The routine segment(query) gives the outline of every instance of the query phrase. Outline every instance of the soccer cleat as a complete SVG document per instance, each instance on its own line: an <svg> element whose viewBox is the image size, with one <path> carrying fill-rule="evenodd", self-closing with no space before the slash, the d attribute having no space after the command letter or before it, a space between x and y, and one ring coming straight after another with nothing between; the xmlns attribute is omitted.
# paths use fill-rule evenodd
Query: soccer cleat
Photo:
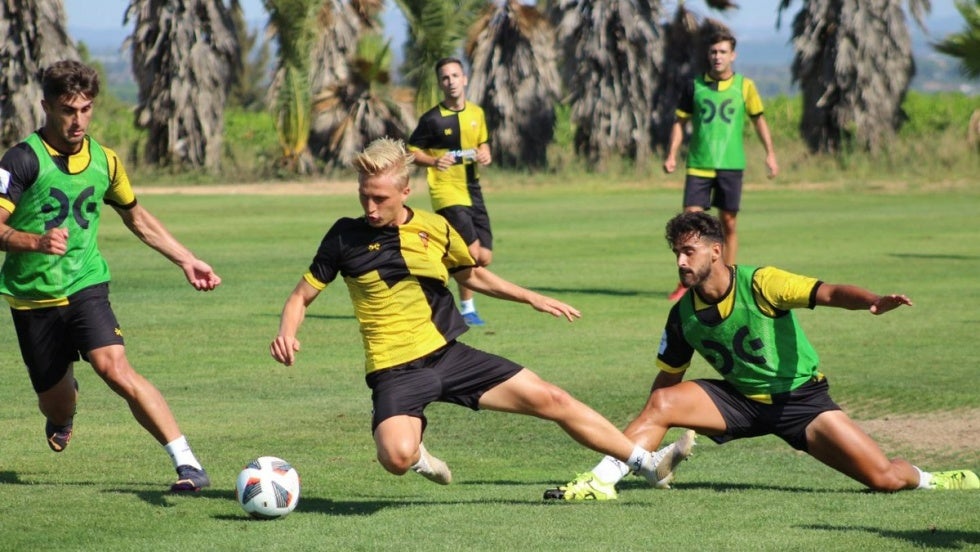
<svg viewBox="0 0 980 552"><path fill-rule="evenodd" d="M46 421L45 428L46 439L49 447L55 452L62 452L68 445L72 436L73 430L73 420L71 420L65 425L53 425L50 421Z"/></svg>
<svg viewBox="0 0 980 552"><path fill-rule="evenodd" d="M203 468L198 468L188 465L181 465L176 468L178 479L171 487L171 492L196 492L201 490L202 488L210 486L211 482L206 472Z"/></svg>
<svg viewBox="0 0 980 552"><path fill-rule="evenodd" d="M575 479L564 486L546 490L543 499L548 500L585 501L595 501L616 500L618 496L614 483L607 483L598 479L592 472L577 475Z"/></svg>
<svg viewBox="0 0 980 552"><path fill-rule="evenodd" d="M668 299L669 301L674 302L678 301L687 291L688 288L683 285L682 283L678 283L677 287L674 291L669 294Z"/></svg>
<svg viewBox="0 0 980 552"><path fill-rule="evenodd" d="M423 459L422 465L416 465L413 469L417 473L429 480L442 485L447 485L451 483L452 479L452 474L447 464L443 461L431 455L420 442L419 449Z"/></svg>
<svg viewBox="0 0 980 552"><path fill-rule="evenodd" d="M476 311L471 311L473 312L462 313L462 317L468 326L483 326L487 323L480 317Z"/></svg>
<svg viewBox="0 0 980 552"><path fill-rule="evenodd" d="M975 472L968 470L954 470L956 471L932 472L932 477L931 488L938 490L975 490L980 489L980 479Z"/></svg>
<svg viewBox="0 0 980 552"><path fill-rule="evenodd" d="M48 445L54 452L62 452L68 445L72 436L73 430L73 419L75 412L73 412L72 417L66 425L54 425L47 419L45 425L45 434ZM77 380L72 381L77 395L79 387ZM77 411L77 401L74 409Z"/></svg>
<svg viewBox="0 0 980 552"><path fill-rule="evenodd" d="M697 434L689 429L677 440L647 457L636 473L646 478L648 483L659 489L670 489L670 482L674 480L674 469L685 459L691 455L691 450L694 446L694 439Z"/></svg>

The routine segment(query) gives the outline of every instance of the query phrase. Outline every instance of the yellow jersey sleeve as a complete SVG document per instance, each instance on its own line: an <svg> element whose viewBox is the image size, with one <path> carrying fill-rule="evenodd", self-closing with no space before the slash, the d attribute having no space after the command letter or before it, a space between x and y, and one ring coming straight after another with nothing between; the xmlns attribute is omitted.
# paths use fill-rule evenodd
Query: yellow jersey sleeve
<svg viewBox="0 0 980 552"><path fill-rule="evenodd" d="M756 271L753 280L753 291L757 298L763 300L757 302L762 310L771 315L775 314L775 309L785 311L795 308L813 308L813 293L820 280L815 278L799 275L772 267L762 267Z"/></svg>
<svg viewBox="0 0 980 552"><path fill-rule="evenodd" d="M763 114L764 109L762 100L753 81L748 78L743 76L743 97L745 105L746 114L751 117L756 117Z"/></svg>

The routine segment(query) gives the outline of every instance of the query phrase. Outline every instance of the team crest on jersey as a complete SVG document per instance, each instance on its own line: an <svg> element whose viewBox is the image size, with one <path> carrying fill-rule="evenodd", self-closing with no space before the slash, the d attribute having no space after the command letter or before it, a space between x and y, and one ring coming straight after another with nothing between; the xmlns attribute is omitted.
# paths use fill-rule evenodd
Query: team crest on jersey
<svg viewBox="0 0 980 552"><path fill-rule="evenodd" d="M428 233L424 231L420 231L418 234L422 243L423 247L427 250L429 243L429 235Z"/></svg>
<svg viewBox="0 0 980 552"><path fill-rule="evenodd" d="M445 129L444 130L444 135L449 136L451 136L453 133L451 128L447 128Z"/></svg>
<svg viewBox="0 0 980 552"><path fill-rule="evenodd" d="M379 251L381 247L380 243L376 242L369 245L368 248L369 251Z"/></svg>
<svg viewBox="0 0 980 552"><path fill-rule="evenodd" d="M0 168L0 193L7 194L9 186L11 174L6 170Z"/></svg>

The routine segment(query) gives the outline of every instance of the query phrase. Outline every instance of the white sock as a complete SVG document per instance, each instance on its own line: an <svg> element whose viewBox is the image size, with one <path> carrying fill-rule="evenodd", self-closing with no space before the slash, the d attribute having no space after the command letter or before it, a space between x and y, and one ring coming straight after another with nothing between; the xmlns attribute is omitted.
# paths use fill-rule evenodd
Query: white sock
<svg viewBox="0 0 980 552"><path fill-rule="evenodd" d="M460 301L460 308L461 314L467 314L465 313L475 312L475 308L474 299L464 300Z"/></svg>
<svg viewBox="0 0 980 552"><path fill-rule="evenodd" d="M186 439L183 435L163 446L172 459L175 468L181 465L189 465L198 469L202 469L201 465L196 458L188 444Z"/></svg>
<svg viewBox="0 0 980 552"><path fill-rule="evenodd" d="M632 471L638 473L643 465L645 460L651 455L651 453L639 446L635 446L630 456L627 461L627 467L628 471Z"/></svg>
<svg viewBox="0 0 980 552"><path fill-rule="evenodd" d="M592 470L593 474L601 481L607 483L618 483L623 477L629 473L629 466L613 457L606 456Z"/></svg>
<svg viewBox="0 0 980 552"><path fill-rule="evenodd" d="M420 472L431 473L432 469L430 465L427 460L427 451L421 442L419 445L420 458L410 469L416 472Z"/></svg>
<svg viewBox="0 0 980 552"><path fill-rule="evenodd" d="M925 472L919 468L915 466L912 467L918 472L919 476L919 481L917 489L933 489L932 480L932 476L930 472Z"/></svg>

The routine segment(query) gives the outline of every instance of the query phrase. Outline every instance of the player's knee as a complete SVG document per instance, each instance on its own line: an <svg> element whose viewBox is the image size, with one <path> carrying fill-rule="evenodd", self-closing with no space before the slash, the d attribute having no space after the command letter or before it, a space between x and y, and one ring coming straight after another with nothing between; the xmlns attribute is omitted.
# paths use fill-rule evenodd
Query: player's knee
<svg viewBox="0 0 980 552"><path fill-rule="evenodd" d="M406 446L391 447L379 448L377 452L377 458L379 462L386 471L395 475L402 475L409 471L416 461L417 447L413 450Z"/></svg>
<svg viewBox="0 0 980 552"><path fill-rule="evenodd" d="M900 467L893 461L888 464L887 469L882 470L869 474L865 483L871 490L879 492L895 492L909 487L909 484L902 475Z"/></svg>

